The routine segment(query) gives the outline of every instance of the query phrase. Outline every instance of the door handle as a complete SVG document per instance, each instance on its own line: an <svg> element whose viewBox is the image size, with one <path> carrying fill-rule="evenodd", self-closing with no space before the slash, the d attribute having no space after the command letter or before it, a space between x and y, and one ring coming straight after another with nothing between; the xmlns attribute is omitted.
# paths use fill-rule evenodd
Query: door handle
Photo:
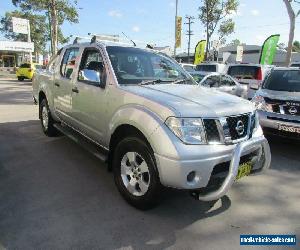
<svg viewBox="0 0 300 250"><path fill-rule="evenodd" d="M76 88L72 88L72 92L79 93L79 92L78 88L74 87Z"/></svg>
<svg viewBox="0 0 300 250"><path fill-rule="evenodd" d="M56 82L55 81L55 86L60 87L60 84Z"/></svg>

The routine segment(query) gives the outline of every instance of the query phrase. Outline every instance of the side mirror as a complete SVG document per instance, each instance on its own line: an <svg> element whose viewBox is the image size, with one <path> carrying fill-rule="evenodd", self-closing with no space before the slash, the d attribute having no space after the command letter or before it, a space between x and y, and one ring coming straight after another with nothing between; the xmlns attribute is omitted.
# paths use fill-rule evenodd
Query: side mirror
<svg viewBox="0 0 300 250"><path fill-rule="evenodd" d="M80 70L79 74L79 78L77 78L81 81L86 81L94 85L96 85L102 88L106 87L105 86L101 81L101 76L100 72L94 70L86 69L82 69L84 70Z"/></svg>

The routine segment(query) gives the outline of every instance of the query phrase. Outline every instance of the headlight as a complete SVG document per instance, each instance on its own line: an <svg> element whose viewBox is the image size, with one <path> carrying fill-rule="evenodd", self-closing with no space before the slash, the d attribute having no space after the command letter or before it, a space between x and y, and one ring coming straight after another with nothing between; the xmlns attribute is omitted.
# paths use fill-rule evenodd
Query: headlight
<svg viewBox="0 0 300 250"><path fill-rule="evenodd" d="M205 144L207 143L205 135L205 130L203 126L202 119L198 118L183 118L169 117L166 121L165 123L174 134L181 140L185 143L188 144Z"/></svg>
<svg viewBox="0 0 300 250"><path fill-rule="evenodd" d="M272 112L272 108L271 105L267 104L265 101L264 97L263 97L259 95L255 95L251 101L252 102L254 103L256 109L265 111L270 112Z"/></svg>
<svg viewBox="0 0 300 250"><path fill-rule="evenodd" d="M251 117L251 126L252 132L254 132L258 129L259 125L259 115L257 111L255 111Z"/></svg>

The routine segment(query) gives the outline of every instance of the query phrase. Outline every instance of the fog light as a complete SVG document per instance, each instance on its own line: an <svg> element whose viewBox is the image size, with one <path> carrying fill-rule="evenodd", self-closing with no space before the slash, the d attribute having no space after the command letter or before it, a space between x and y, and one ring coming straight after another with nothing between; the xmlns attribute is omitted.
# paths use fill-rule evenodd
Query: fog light
<svg viewBox="0 0 300 250"><path fill-rule="evenodd" d="M196 176L196 172L195 171L191 171L187 176L187 181L189 182L193 182L194 181Z"/></svg>

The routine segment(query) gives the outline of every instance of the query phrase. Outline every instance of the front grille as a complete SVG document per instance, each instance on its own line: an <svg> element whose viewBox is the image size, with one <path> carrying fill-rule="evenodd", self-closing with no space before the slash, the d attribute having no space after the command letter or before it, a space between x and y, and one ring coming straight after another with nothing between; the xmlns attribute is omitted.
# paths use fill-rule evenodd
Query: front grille
<svg viewBox="0 0 300 250"><path fill-rule="evenodd" d="M230 117L227 117L226 120L229 130L231 138L232 141L237 140L246 137L248 132L249 120L249 115L247 114L243 115Z"/></svg>
<svg viewBox="0 0 300 250"><path fill-rule="evenodd" d="M204 119L203 121L206 133L206 135L208 142L220 142L220 135L217 127L216 120L212 119Z"/></svg>
<svg viewBox="0 0 300 250"><path fill-rule="evenodd" d="M247 137L251 138L255 127L255 115L245 114L241 115L217 119L209 118L203 119L203 123L205 130L208 143L231 143L237 140ZM218 126L219 123L219 128ZM249 135L248 133L249 130Z"/></svg>
<svg viewBox="0 0 300 250"><path fill-rule="evenodd" d="M275 113L280 113L284 114L300 116L300 102L298 101L286 101L273 99L269 98L265 98L265 102L270 105L272 106L272 111ZM281 113L280 108L282 108L282 112Z"/></svg>

